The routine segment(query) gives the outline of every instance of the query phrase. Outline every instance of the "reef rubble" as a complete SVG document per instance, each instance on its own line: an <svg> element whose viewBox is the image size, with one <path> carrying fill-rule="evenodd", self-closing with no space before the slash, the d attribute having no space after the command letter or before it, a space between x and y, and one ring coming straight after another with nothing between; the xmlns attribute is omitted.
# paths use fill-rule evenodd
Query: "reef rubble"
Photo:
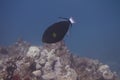
<svg viewBox="0 0 120 80"><path fill-rule="evenodd" d="M31 45L25 41L17 41L15 44L7 47L0 47L0 80L120 80L118 77L117 73L112 71L108 65L106 64L101 63L99 60L97 60L86 58L81 57L74 54L70 52L70 51L67 47L63 41L51 44L45 44L42 46L35 46Z"/></svg>

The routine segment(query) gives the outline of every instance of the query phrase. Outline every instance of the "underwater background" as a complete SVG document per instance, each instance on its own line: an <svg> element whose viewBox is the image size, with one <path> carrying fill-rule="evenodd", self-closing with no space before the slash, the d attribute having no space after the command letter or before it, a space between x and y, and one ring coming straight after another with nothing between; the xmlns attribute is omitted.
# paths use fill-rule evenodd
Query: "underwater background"
<svg viewBox="0 0 120 80"><path fill-rule="evenodd" d="M51 25L51 24L60 20L58 17L66 17L68 18L72 16L76 22L76 24L73 24L72 28L70 29L69 36L68 36L64 39L70 50L78 55L85 57L89 57L95 59L97 59L111 66L112 69L119 72L120 74L120 63L119 65L120 59L120 4L119 6L120 2L119 0L46 0L43 1L39 0L19 0L21 1L15 0L0 0L0 46L7 46L13 44L18 38L22 38L22 39L27 41L34 45L40 45L42 44L41 39L41 37L45 29Z"/></svg>

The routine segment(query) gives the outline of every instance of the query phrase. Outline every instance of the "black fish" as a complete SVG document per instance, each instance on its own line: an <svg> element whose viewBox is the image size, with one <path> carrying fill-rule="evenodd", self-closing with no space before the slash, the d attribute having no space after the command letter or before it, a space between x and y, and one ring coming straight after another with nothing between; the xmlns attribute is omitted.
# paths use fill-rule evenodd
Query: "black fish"
<svg viewBox="0 0 120 80"><path fill-rule="evenodd" d="M73 20L72 18L69 19L65 18L63 19L67 19L66 20L58 22L53 24L45 30L45 31L42 37L42 42L47 43L55 43L61 41L64 37L68 30L70 25L75 22Z"/></svg>

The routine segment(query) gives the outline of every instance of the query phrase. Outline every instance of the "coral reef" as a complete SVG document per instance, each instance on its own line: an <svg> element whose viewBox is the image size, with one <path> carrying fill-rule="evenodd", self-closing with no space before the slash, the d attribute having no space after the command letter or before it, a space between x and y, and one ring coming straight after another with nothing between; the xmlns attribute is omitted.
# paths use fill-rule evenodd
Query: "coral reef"
<svg viewBox="0 0 120 80"><path fill-rule="evenodd" d="M119 80L118 75L114 72L111 71L108 65L102 63L97 60L95 60L87 58L83 58L75 55L76 54L70 53L70 52L66 46L63 41L51 44L45 44L42 46L33 46L28 43L20 40L13 45L6 47L0 47L0 80Z"/></svg>

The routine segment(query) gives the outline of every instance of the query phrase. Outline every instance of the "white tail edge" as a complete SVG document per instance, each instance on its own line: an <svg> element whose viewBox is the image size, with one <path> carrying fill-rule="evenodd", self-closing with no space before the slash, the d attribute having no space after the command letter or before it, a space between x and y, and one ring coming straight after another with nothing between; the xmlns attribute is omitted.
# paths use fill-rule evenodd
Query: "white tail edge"
<svg viewBox="0 0 120 80"><path fill-rule="evenodd" d="M72 16L71 18L70 16L69 20L73 25L75 22Z"/></svg>

